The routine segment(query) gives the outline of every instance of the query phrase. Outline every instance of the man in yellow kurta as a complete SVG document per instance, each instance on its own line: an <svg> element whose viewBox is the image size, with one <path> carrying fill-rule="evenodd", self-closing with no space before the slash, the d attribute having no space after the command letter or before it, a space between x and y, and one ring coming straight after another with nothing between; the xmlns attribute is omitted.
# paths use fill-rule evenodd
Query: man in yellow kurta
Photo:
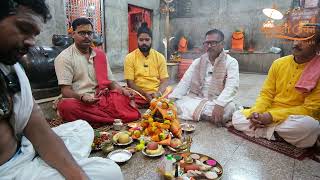
<svg viewBox="0 0 320 180"><path fill-rule="evenodd" d="M162 94L165 90L168 84L168 76L166 61L163 55L151 48L152 43L152 31L148 28L146 23L142 23L141 27L138 30L137 36L138 40L138 48L126 56L124 66L124 76L127 81L128 87L136 91L135 102L141 107L148 107L151 99Z"/></svg>
<svg viewBox="0 0 320 180"><path fill-rule="evenodd" d="M316 33L311 39L303 41L299 40L294 41L293 46L293 55L286 56L276 60L272 65L270 69L259 96L254 106L250 109L235 112L232 119L232 123L236 129L241 131L250 136L258 138L265 138L269 140L275 140L274 131L287 142L301 148L311 147L315 144L319 136L320 132L319 119L320 121L320 89L319 76L312 80L314 85L310 91L304 93L298 90L298 84L302 81L306 80L316 73L320 74L320 69L315 67L311 63L320 65L320 34ZM301 38L310 37L305 33L299 33L296 37Z"/></svg>

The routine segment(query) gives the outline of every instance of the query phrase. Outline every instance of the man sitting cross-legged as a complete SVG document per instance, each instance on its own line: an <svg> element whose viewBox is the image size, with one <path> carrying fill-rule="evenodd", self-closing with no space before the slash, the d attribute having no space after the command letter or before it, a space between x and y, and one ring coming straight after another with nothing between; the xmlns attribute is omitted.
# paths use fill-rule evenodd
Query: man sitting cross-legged
<svg viewBox="0 0 320 180"><path fill-rule="evenodd" d="M296 38L307 40L295 40L293 44L293 55L285 56L274 61L269 71L259 96L254 106L250 109L235 112L232 119L232 123L235 128L250 136L258 138L265 138L269 140L275 140L275 132L286 141L291 144L303 148L310 147L314 145L320 133L319 118L320 120L320 85L319 81L320 73L320 35L318 30L315 34L311 34L307 31L303 31L296 34Z"/></svg>
<svg viewBox="0 0 320 180"><path fill-rule="evenodd" d="M147 108L152 98L161 96L162 93L164 93L168 85L168 76L166 61L163 55L151 48L152 44L152 34L151 30L147 27L147 23L142 23L141 27L138 30L137 36L138 40L138 48L132 52L127 55L125 59L124 70L124 76L127 81L128 87L135 90L135 101L139 107L143 108Z"/></svg>
<svg viewBox="0 0 320 180"><path fill-rule="evenodd" d="M91 147L94 137L94 132L91 126L85 121L76 121L64 124L52 129L49 126L39 107L34 101L29 81L24 71L18 62L21 57L28 52L28 49L35 44L35 38L41 31L40 27L42 23L50 19L50 14L49 9L44 0L8 0L4 1L0 1L0 65L0 180L7 180L89 180L87 179L101 180L110 179L119 180L123 179L120 167L112 161L105 158L93 157L95 158L88 158L91 151Z"/></svg>
<svg viewBox="0 0 320 180"><path fill-rule="evenodd" d="M239 82L239 70L237 61L229 55L225 53L223 49L224 45L224 34L219 30L215 29L207 32L205 36L205 40L204 45L207 52L193 62L175 89L168 97L172 99L176 99L176 103L178 110L178 117L187 120L195 120L206 119L210 120L219 126L225 124L226 121L231 119L232 114L235 110L235 105L233 101L238 90Z"/></svg>
<svg viewBox="0 0 320 180"><path fill-rule="evenodd" d="M59 54L55 61L55 69L63 99L58 102L57 107L59 114L64 120L71 121L81 119L91 122L98 123L110 123L119 118L126 122L136 120L141 116L135 105L134 100L130 98L130 92L119 85L113 80L113 76L107 61L105 53L100 50L95 48L91 48L93 31L93 27L90 21L85 18L79 18L73 21L72 25L74 32L73 31L74 44L69 47Z"/></svg>

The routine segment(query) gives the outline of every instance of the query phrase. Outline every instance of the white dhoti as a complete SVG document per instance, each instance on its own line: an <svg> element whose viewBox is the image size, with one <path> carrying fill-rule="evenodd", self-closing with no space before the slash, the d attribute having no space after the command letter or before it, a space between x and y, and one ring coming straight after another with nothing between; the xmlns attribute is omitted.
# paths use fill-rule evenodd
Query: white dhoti
<svg viewBox="0 0 320 180"><path fill-rule="evenodd" d="M264 128L259 128L255 130L248 128L251 124L249 120L245 117L241 111L236 111L233 115L232 119L232 123L235 128L236 129L243 132L249 136L257 138L265 138L269 140L275 140L274 135L273 135L275 131L286 141L291 144L297 147L303 148L312 147L316 142L320 134L320 126L319 122L311 117L307 116L299 115L290 115L286 120L279 124L271 126Z"/></svg>
<svg viewBox="0 0 320 180"><path fill-rule="evenodd" d="M91 151L91 146L94 136L93 128L85 121L80 120L68 123L67 123L52 129L63 140L66 146L77 162L92 180L104 180L108 179L113 180L122 180L123 178L120 167L112 161L104 158L96 157L88 158ZM48 165L38 156L35 155L35 151L29 140L23 137L20 151L10 160L6 163L0 166L0 180L13 180L11 179L20 180L44 180L42 179L51 180L62 180L64 178L59 172Z"/></svg>
<svg viewBox="0 0 320 180"><path fill-rule="evenodd" d="M192 120L199 121L201 116L205 115L211 118L213 110L216 103L213 101L209 101L205 99L197 97L183 96L183 97L175 101L178 111L178 117L181 119L188 120ZM235 103L231 102L230 103L226 105L224 109L223 122L224 123L229 120L231 120L231 118L233 113L236 109Z"/></svg>

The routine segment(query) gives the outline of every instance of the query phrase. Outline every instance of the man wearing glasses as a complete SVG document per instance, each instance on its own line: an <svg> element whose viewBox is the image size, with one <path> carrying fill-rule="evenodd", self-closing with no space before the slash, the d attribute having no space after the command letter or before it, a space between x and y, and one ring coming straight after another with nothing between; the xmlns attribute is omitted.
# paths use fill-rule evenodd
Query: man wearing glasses
<svg viewBox="0 0 320 180"><path fill-rule="evenodd" d="M205 36L205 40L203 44L206 51L200 58L194 60L194 61L186 72L177 86L168 98L175 99L178 110L178 115L181 119L198 121L201 119L210 120L218 126L224 125L226 121L231 120L232 113L235 111L235 105L233 102L239 87L239 69L237 60L225 53L223 49L224 45L224 35L220 30L214 29L207 32Z"/></svg>
<svg viewBox="0 0 320 180"><path fill-rule="evenodd" d="M65 121L72 121L80 119L95 123L112 123L116 119L121 119L125 122L136 120L141 116L138 110L135 106L134 100L130 96L130 92L119 85L115 82L106 57L105 53L96 48L91 48L93 36L93 27L90 21L86 18L78 18L72 22L74 44L62 52L55 60L55 68L58 81L63 99L60 99L57 104L58 113Z"/></svg>

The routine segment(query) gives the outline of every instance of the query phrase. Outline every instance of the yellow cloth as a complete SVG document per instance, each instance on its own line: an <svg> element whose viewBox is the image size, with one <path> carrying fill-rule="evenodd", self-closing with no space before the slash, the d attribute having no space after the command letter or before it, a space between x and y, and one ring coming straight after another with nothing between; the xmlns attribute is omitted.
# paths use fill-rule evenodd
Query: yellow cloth
<svg viewBox="0 0 320 180"><path fill-rule="evenodd" d="M151 48L149 55L145 57L138 48L132 52L126 56L124 66L124 75L126 80L133 80L136 85L144 91L150 93L157 92L159 88L161 79L164 79L169 77L167 70L167 65L164 56L155 50Z"/></svg>
<svg viewBox="0 0 320 180"><path fill-rule="evenodd" d="M296 90L295 87L296 82L298 81L307 63L301 64L297 64L294 60L293 56L291 54L290 56L286 56L276 60L272 65L270 69L259 96L256 101L255 105L250 109L243 110L244 115L247 117L253 112L263 113L266 112L270 112L273 118L274 123L279 123L287 119L289 115L307 115L319 120L320 120L320 83L318 82L317 86L311 93L307 94L303 94Z"/></svg>

